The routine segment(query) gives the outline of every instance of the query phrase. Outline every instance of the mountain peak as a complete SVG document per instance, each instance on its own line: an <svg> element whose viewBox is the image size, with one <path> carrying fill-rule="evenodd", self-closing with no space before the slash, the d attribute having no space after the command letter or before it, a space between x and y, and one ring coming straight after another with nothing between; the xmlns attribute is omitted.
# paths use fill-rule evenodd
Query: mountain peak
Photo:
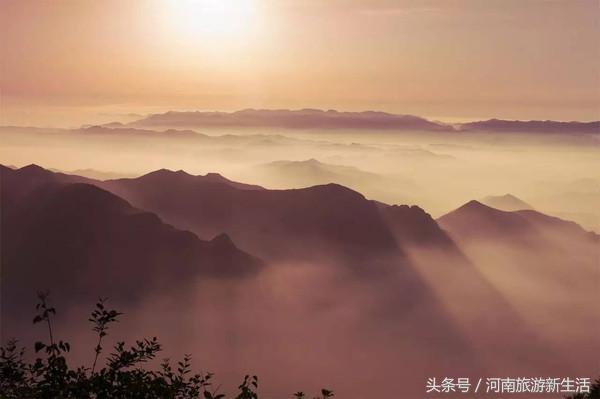
<svg viewBox="0 0 600 399"><path fill-rule="evenodd" d="M162 177L183 176L193 176L182 170L180 169L176 171L164 168L162 168L148 173L140 177L140 178L151 177Z"/></svg>
<svg viewBox="0 0 600 399"><path fill-rule="evenodd" d="M533 207L519 198L509 193L497 196L488 196L481 200L484 204L497 209L507 211L513 211L529 209L533 209Z"/></svg>
<svg viewBox="0 0 600 399"><path fill-rule="evenodd" d="M40 166L36 164L30 164L28 165L20 168L17 170L24 172L47 172L47 170Z"/></svg>
<svg viewBox="0 0 600 399"><path fill-rule="evenodd" d="M44 168L36 164L31 164L20 168L14 171L19 175L26 176L30 178L41 177L47 176L54 175L51 171Z"/></svg>
<svg viewBox="0 0 600 399"><path fill-rule="evenodd" d="M492 209L492 208L488 206L477 200L471 200L466 203L457 209L457 211L460 210L485 210Z"/></svg>
<svg viewBox="0 0 600 399"><path fill-rule="evenodd" d="M221 183L237 189L244 190L261 190L265 189L261 186L237 182L229 179L219 173L215 172L210 172L202 176L195 176L200 179L206 182Z"/></svg>
<svg viewBox="0 0 600 399"><path fill-rule="evenodd" d="M265 190L261 186L242 183L230 180L218 173L214 172L207 173L206 175L193 175L181 169L175 171L169 169L163 168L148 173L136 178L116 179L108 181L118 185L124 181L131 181L148 182L151 184L160 184L164 185L173 183L179 186L182 185L192 187L208 183L215 183L232 188L242 190Z"/></svg>
<svg viewBox="0 0 600 399"><path fill-rule="evenodd" d="M314 166L319 166L324 165L323 163L314 158L311 158L303 161L299 161L300 164L304 164Z"/></svg>
<svg viewBox="0 0 600 399"><path fill-rule="evenodd" d="M515 212L505 211L490 207L476 200L471 200L459 208L444 215L437 219L438 223L445 229L452 233L462 237L517 237L531 232L532 226L525 219Z"/></svg>
<svg viewBox="0 0 600 399"><path fill-rule="evenodd" d="M217 172L209 172L205 174L204 177L206 177L218 179L225 179L225 177L219 173Z"/></svg>
<svg viewBox="0 0 600 399"><path fill-rule="evenodd" d="M233 241L228 234L224 233L221 233L213 238L210 242L213 245L219 248L225 248L227 249L231 248L235 248L237 249Z"/></svg>
<svg viewBox="0 0 600 399"><path fill-rule="evenodd" d="M317 185L305 188L299 190L304 190L318 192L325 192L333 194L339 194L350 195L358 197L365 199L365 197L360 193L352 189L337 183L329 183L325 184Z"/></svg>

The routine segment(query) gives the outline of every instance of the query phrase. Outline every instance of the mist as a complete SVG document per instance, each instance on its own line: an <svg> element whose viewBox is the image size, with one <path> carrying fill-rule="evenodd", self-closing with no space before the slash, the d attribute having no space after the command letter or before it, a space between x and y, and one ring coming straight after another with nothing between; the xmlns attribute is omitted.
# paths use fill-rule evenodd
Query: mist
<svg viewBox="0 0 600 399"><path fill-rule="evenodd" d="M126 314L112 329L107 344L157 335L164 346L164 357L177 359L191 352L196 370L215 372L223 393L230 393L246 372L261 376L261 394L268 398L288 396L298 390L316 392L323 387L332 388L341 398L390 397L396 392L416 396L423 394L427 377L473 377L586 375L598 365L595 356L600 350L597 334L598 314L594 298L598 276L598 242L536 226L536 236L515 246L520 238L502 235L470 238L439 221L451 239L448 248L403 243L399 254L343 258L324 243L315 257L272 257L260 246L231 231L234 242L249 253L261 255L267 264L257 275L240 278L199 277L177 291L152 289L136 300L112 299L109 304ZM162 167L194 174L219 173L232 180L275 189L299 188L334 182L358 191L371 200L392 204L417 205L436 218L471 200L511 192L540 212L568 217L590 231L599 227L600 161L596 135L558 135L456 132L423 132L224 129L193 131L125 129L49 129L4 127L1 131L0 158L4 164L19 167L32 163L54 170L103 180L139 176ZM94 338L85 320L96 298L106 295L92 288L74 304L61 291L52 293L60 305L56 335L73 338L72 362L84 365L90 361ZM44 334L31 328L27 307L18 309L18 316L3 323L4 338L16 335L26 342ZM166 215L167 222L193 231L201 239L210 240L218 232ZM30 290L32 310L35 290Z"/></svg>
<svg viewBox="0 0 600 399"><path fill-rule="evenodd" d="M345 185L362 193L371 199L392 204L417 204L437 218L471 199L478 199L491 195L513 194L528 203L536 210L574 220L588 229L599 231L600 213L597 206L600 196L600 163L598 136L590 134L570 134L447 132L442 133L377 131L232 128L200 130L196 136L189 130L184 134L168 133L152 135L150 130L126 129L107 129L101 133L83 129L75 130L11 128L3 127L0 154L4 163L20 167L34 162L42 166L68 172L89 169L106 174L94 177L137 176L158 169L184 170L191 174L219 173L230 179L277 189L304 187L331 182ZM292 161L291 165L283 165L278 161ZM310 160L319 161L311 166Z"/></svg>

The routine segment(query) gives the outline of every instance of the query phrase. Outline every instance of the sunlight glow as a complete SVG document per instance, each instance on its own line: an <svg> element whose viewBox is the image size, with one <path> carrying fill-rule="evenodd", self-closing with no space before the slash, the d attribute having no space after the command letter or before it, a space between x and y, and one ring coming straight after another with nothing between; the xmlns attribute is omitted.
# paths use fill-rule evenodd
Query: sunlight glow
<svg viewBox="0 0 600 399"><path fill-rule="evenodd" d="M190 40L205 40L240 39L251 33L257 24L257 6L255 1L251 0L179 0L168 2L169 9L164 18L169 18L169 23L177 35L184 36L179 39Z"/></svg>

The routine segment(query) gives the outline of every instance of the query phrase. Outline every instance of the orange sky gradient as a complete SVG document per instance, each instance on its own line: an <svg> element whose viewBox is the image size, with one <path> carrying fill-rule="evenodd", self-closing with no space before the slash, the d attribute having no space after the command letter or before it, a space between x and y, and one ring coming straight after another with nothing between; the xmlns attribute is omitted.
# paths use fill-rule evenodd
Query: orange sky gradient
<svg viewBox="0 0 600 399"><path fill-rule="evenodd" d="M419 115L449 121L495 117L514 119L600 120L600 3L596 1L511 1L457 1L225 0L51 1L3 0L0 4L1 75L1 125L66 126L123 119L127 113L161 112L170 109L230 110L245 108L332 108L340 110L378 110Z"/></svg>

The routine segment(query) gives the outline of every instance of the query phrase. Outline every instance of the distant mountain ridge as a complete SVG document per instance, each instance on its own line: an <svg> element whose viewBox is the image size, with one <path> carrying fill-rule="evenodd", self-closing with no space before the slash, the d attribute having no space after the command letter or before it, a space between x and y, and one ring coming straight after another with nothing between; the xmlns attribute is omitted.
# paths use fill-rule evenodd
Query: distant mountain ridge
<svg viewBox="0 0 600 399"><path fill-rule="evenodd" d="M229 236L219 241L236 243L239 247L267 260L282 259L314 259L326 256L351 263L384 255L401 256L410 248L434 248L459 252L453 239L464 240L483 238L501 239L514 243L540 238L542 232L549 232L558 237L565 236L586 242L597 239L597 235L586 231L576 224L530 210L509 212L496 209L473 200L436 221L418 206L390 205L368 200L361 193L337 184L327 184L298 189L271 190L258 186L231 181L218 174L195 176L182 171L161 169L139 177L101 181L52 172L34 165L15 170L3 168L3 188L10 187L11 196L3 195L3 208L19 207L29 192L42 182L62 185L80 183L95 185L127 201L137 208L156 214L163 220L180 229L189 230L206 239L225 233ZM10 183L11 176L21 176L22 184L16 185Z"/></svg>
<svg viewBox="0 0 600 399"><path fill-rule="evenodd" d="M600 121L584 122L571 121L567 122L547 120L531 120L527 121L513 120L490 119L488 120L465 123L458 125L460 130L476 130L498 132L527 132L550 133L566 133L570 132L589 133L596 133L600 134Z"/></svg>
<svg viewBox="0 0 600 399"><path fill-rule="evenodd" d="M504 194L506 195L494 196L487 196L481 200L482 203L491 207L494 208L506 211L529 210L535 209L529 204L517 197L511 194Z"/></svg>
<svg viewBox="0 0 600 399"><path fill-rule="evenodd" d="M218 173L210 172L204 175L193 175L181 170L174 171L163 168L143 175L136 178L130 178L110 179L108 184L130 181L134 179L153 181L159 184L163 182L165 178L180 182L187 182L192 181L198 183L210 183L223 184L241 190L264 190L264 188L258 185L248 184L238 182L230 180Z"/></svg>
<svg viewBox="0 0 600 399"><path fill-rule="evenodd" d="M120 123L111 123L104 125L99 125L83 126L79 129L75 129L75 131L85 134L108 135L114 134L123 135L148 136L157 137L155 136L186 138L196 138L200 136L205 136L191 130L185 130L169 129L162 131L148 130L128 127Z"/></svg>
<svg viewBox="0 0 600 399"><path fill-rule="evenodd" d="M451 124L429 120L420 116L397 114L377 111L345 112L333 110L305 109L296 110L280 109L247 109L233 112L181 111L170 111L160 114L151 114L144 118L131 122L126 125L113 123L106 125L112 127L183 127L187 128L198 127L259 127L345 129L372 129L438 131L469 131L553 133L600 133L600 121L584 122L571 121L533 120L526 121L493 119L465 123Z"/></svg>
<svg viewBox="0 0 600 399"><path fill-rule="evenodd" d="M113 122L97 125L84 125L77 129L46 128L13 126L0 126L0 131L49 133L69 131L75 133L101 135L122 135L182 138L210 138L191 129L198 128L237 127L307 129L338 129L418 131L441 132L484 132L507 133L543 133L566 134L571 133L600 134L600 121L580 122L576 121L532 120L506 120L494 118L486 120L458 123L447 123L413 115L398 114L376 111L349 112L345 111L310 109L291 110L285 109L246 109L232 112L210 111L168 111L163 113L151 114L129 123Z"/></svg>
<svg viewBox="0 0 600 399"><path fill-rule="evenodd" d="M342 112L334 110L325 111L316 109L287 110L283 109L274 110L264 109L246 109L233 112L174 111L169 111L162 114L154 114L142 119L129 123L128 126L140 127L149 126L207 127L232 126L298 128L350 128L363 129L367 128L386 129L441 130L452 130L451 126L431 121L414 115L401 115L375 111L353 112Z"/></svg>
<svg viewBox="0 0 600 399"><path fill-rule="evenodd" d="M372 185L380 184L384 184L383 179L379 175L365 171L355 167L349 166L325 163L313 158L307 160L297 161L280 160L258 165L250 170L253 175L265 178L279 186L298 187L304 187L319 184L336 183L353 188L354 181L369 181Z"/></svg>

